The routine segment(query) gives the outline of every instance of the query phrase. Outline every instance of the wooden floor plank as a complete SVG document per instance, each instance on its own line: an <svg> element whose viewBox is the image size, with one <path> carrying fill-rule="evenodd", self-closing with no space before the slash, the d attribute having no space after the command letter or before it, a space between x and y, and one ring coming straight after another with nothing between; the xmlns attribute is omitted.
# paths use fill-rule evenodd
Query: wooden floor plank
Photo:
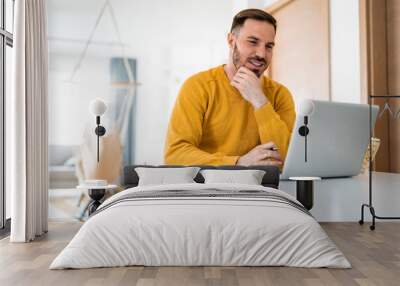
<svg viewBox="0 0 400 286"><path fill-rule="evenodd" d="M234 286L297 285L313 286L326 285L359 285L363 286L398 285L400 269L400 222L380 222L374 232L370 231L367 225L360 226L356 223L321 223L322 227L350 261L353 269L316 269L281 267L145 267L141 266L127 267L50 271L48 268L51 262L66 245L80 228L81 224L76 222L51 222L49 233L31 243L9 243L8 239L0 240L0 286L33 285L69 286L78 285L125 285L148 286L178 286L182 285L205 286L227 285Z"/></svg>

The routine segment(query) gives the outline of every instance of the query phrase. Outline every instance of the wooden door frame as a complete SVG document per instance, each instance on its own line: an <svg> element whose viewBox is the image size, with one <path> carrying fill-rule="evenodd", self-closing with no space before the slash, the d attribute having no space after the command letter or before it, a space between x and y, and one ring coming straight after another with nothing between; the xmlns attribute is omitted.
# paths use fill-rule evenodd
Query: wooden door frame
<svg viewBox="0 0 400 286"><path fill-rule="evenodd" d="M327 4L327 9L325 17L327 22L327 32L326 39L327 51L327 60L328 68L327 89L328 91L328 100L331 101L332 99L331 76L331 53L330 22L330 16L329 12L330 0L326 0ZM264 9L267 13L271 14L272 16L281 10L294 3L299 0L278 0L273 4L269 6ZM274 68L272 62L266 72L266 76L272 77ZM279 22L277 29L279 32Z"/></svg>
<svg viewBox="0 0 400 286"><path fill-rule="evenodd" d="M360 62L362 102L368 103L368 95L388 95L388 41L387 37L386 0L375 1L373 0L359 0L360 14ZM390 148L391 150L390 138L389 117L386 113L382 118L377 118L374 134L373 136L381 139L381 145L376 157L373 168L377 171L390 172L391 167ZM379 105L382 110L385 100L380 100L374 100L373 103Z"/></svg>

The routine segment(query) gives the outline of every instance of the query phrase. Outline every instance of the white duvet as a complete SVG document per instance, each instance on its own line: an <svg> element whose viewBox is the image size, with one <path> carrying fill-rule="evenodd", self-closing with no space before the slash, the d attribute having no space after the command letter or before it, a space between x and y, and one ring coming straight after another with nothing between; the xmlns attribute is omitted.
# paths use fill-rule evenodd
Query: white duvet
<svg viewBox="0 0 400 286"><path fill-rule="evenodd" d="M158 198L128 201L111 204L121 197L134 192L177 190L201 190L212 188L229 191L236 190L261 190L276 193L297 202L293 197L279 190L260 186L223 184L181 184L177 185L144 186L128 189L110 198L99 207L104 209L91 217L81 228L72 240L50 265L50 269L106 267L135 265L156 266L279 266L350 268L350 264L313 217L290 205L256 198L189 198Z"/></svg>

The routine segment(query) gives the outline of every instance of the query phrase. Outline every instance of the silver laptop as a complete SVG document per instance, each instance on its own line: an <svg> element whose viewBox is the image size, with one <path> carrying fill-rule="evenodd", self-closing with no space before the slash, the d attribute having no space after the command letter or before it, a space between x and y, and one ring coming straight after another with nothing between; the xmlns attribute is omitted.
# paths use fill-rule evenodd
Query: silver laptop
<svg viewBox="0 0 400 286"><path fill-rule="evenodd" d="M287 179L290 177L302 176L329 177L344 177L353 176L359 174L364 156L369 143L370 132L369 115L369 105L365 104L359 104L332 102L312 100L314 106L313 112L308 118L308 123L309 133L307 137L307 162L305 162L305 138L299 134L299 129L304 123L304 116L297 115L295 126L293 130L283 170L281 175L281 179ZM372 105L372 125L374 127L379 108L378 106Z"/></svg>

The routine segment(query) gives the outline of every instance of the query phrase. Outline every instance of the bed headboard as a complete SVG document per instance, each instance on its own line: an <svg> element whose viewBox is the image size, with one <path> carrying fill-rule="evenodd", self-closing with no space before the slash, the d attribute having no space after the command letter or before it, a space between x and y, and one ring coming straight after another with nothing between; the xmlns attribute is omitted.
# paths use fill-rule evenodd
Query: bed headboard
<svg viewBox="0 0 400 286"><path fill-rule="evenodd" d="M270 187L278 189L279 185L279 178L280 172L278 167L274 166L248 166L250 167L232 165L226 166L208 166L203 165L199 166L196 166L202 169L210 169L233 170L243 170L254 169L267 171L262 180L262 186ZM129 166L125 166L124 169L122 184L125 189L127 188L136 187L138 184L139 178L135 170L133 170L137 167L158 168L181 167L185 167L180 165L161 165L157 166L145 165L133 165ZM204 183L204 178L199 172L194 180L198 183Z"/></svg>

